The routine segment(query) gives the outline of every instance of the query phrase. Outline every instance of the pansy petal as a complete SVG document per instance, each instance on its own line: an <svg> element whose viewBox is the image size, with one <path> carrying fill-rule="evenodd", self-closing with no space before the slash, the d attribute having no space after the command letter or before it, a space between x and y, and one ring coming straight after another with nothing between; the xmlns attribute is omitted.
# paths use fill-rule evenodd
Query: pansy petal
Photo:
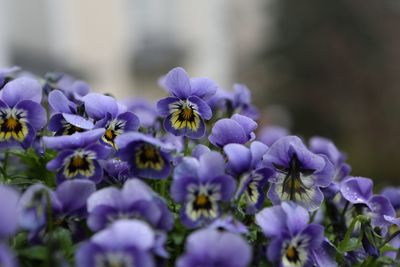
<svg viewBox="0 0 400 267"><path fill-rule="evenodd" d="M197 78L192 78L190 79L190 83L192 91L191 93L196 96L202 99L207 99L214 95L217 91L218 87L216 83L213 81L207 78L199 77L195 77Z"/></svg>
<svg viewBox="0 0 400 267"><path fill-rule="evenodd" d="M281 205L283 210L286 214L286 224L292 236L294 236L301 232L307 225L309 220L309 215L307 211L307 210L300 206L295 204L294 202L283 202Z"/></svg>
<svg viewBox="0 0 400 267"><path fill-rule="evenodd" d="M86 95L82 98L82 99L85 105L85 110L88 115L92 118L96 120L97 120L101 119L107 115L107 113L111 114L114 117L116 117L118 112L118 106L116 100L112 97L97 93L90 93Z"/></svg>
<svg viewBox="0 0 400 267"><path fill-rule="evenodd" d="M4 239L14 234L17 229L18 224L17 223L17 216L18 218L17 209L17 205L20 197L18 192L12 188L4 185L0 185L0 239Z"/></svg>
<svg viewBox="0 0 400 267"><path fill-rule="evenodd" d="M199 159L202 154L207 153L211 151L207 146L200 144L199 144L195 146L192 151L192 156L198 159Z"/></svg>
<svg viewBox="0 0 400 267"><path fill-rule="evenodd" d="M252 161L251 153L249 149L243 145L239 144L227 144L223 149L228 159L227 166L230 171L236 175L239 176L245 172L247 172L251 167L251 159Z"/></svg>
<svg viewBox="0 0 400 267"><path fill-rule="evenodd" d="M49 105L50 105L52 109L56 112L67 113L71 113L76 112L76 104L71 101L59 90L54 90L49 93L48 98Z"/></svg>
<svg viewBox="0 0 400 267"><path fill-rule="evenodd" d="M307 226L302 233L303 235L307 235L310 237L309 246L310 249L315 249L319 248L322 244L324 237L324 227L318 224L311 224Z"/></svg>
<svg viewBox="0 0 400 267"><path fill-rule="evenodd" d="M283 210L281 206L271 206L273 207L264 208L263 210L256 214L255 219L256 219L256 223L262 230L264 234L268 237L277 237L281 236L282 232L282 229L285 227L287 218L287 213Z"/></svg>
<svg viewBox="0 0 400 267"><path fill-rule="evenodd" d="M96 234L92 238L93 242L109 249L115 249L119 247L126 247L133 246L139 249L144 250L148 250L152 248L155 242L155 235L153 231L148 224L139 220L129 220L123 219L114 223L108 228ZM111 239L114 242L110 242Z"/></svg>
<svg viewBox="0 0 400 267"><path fill-rule="evenodd" d="M170 97L163 98L157 102L156 108L157 112L160 116L168 116L171 112L170 104L177 102L179 102L179 98L175 97L170 96Z"/></svg>
<svg viewBox="0 0 400 267"><path fill-rule="evenodd" d="M203 119L207 120L211 119L212 115L212 111L208 104L203 100L196 96L190 96L188 99L188 101L195 104L199 113Z"/></svg>
<svg viewBox="0 0 400 267"><path fill-rule="evenodd" d="M317 247L312 250L311 251L313 259L317 267L337 267L338 265L335 258L336 252L336 250L333 245L332 245L327 241L323 241L322 246Z"/></svg>
<svg viewBox="0 0 400 267"><path fill-rule="evenodd" d="M122 200L120 192L117 188L113 187L108 187L99 190L90 195L90 196L87 201L87 211L90 213L98 206L104 205L118 208L122 207Z"/></svg>
<svg viewBox="0 0 400 267"><path fill-rule="evenodd" d="M239 114L235 114L230 118L240 124L244 130L246 134L246 135L250 135L257 127L258 125L255 121L248 117Z"/></svg>
<svg viewBox="0 0 400 267"><path fill-rule="evenodd" d="M70 214L77 211L82 208L86 206L86 202L89 196L96 191L96 187L94 183L90 181L86 180L71 180L64 182L58 186L56 192L57 196L61 202L63 207L63 212L66 214Z"/></svg>
<svg viewBox="0 0 400 267"><path fill-rule="evenodd" d="M362 177L352 177L348 179L347 179L341 183L340 187L340 191L345 199L354 204L361 203L367 203L368 199L372 198L372 191L373 183L371 179Z"/></svg>
<svg viewBox="0 0 400 267"><path fill-rule="evenodd" d="M26 100L30 100L37 103L40 103L42 98L42 89L38 81L34 79L26 77L21 77L11 81L5 85L2 91L2 100L6 103L11 107L15 106L19 101Z"/></svg>
<svg viewBox="0 0 400 267"><path fill-rule="evenodd" d="M257 168L259 164L262 160L263 156L267 151L268 150L268 146L258 141L254 141L250 144L251 160L251 165L253 168Z"/></svg>
<svg viewBox="0 0 400 267"><path fill-rule="evenodd" d="M237 122L230 119L221 119L216 122L213 126L211 136L210 134L208 138L210 142L214 145L218 147L222 147L227 144L232 143L237 143L242 144L247 143L248 139L244 130Z"/></svg>
<svg viewBox="0 0 400 267"><path fill-rule="evenodd" d="M206 181L206 180L217 176L224 175L225 171L224 160L222 156L222 155L217 152L211 151L213 152L206 153L201 156L199 160L198 176L201 180Z"/></svg>
<svg viewBox="0 0 400 267"><path fill-rule="evenodd" d="M183 176L177 179L174 176L174 179L171 185L170 189L171 193L171 197L177 202L179 203L183 203L186 199L189 185L196 185L199 183L197 179L189 175L191 174L189 173L185 176Z"/></svg>
<svg viewBox="0 0 400 267"><path fill-rule="evenodd" d="M21 100L15 107L15 109L21 110L25 110L27 115L27 119L29 123L36 130L38 130L42 128L46 125L47 120L46 115L46 110L39 104L30 100Z"/></svg>
<svg viewBox="0 0 400 267"><path fill-rule="evenodd" d="M224 201L229 201L233 196L235 192L236 188L236 183L234 179L231 176L225 175L216 177L213 179L211 181L212 184L218 184L220 187L221 200Z"/></svg>
<svg viewBox="0 0 400 267"><path fill-rule="evenodd" d="M44 142L47 147L52 149L61 150L67 148L72 148L83 147L87 145L100 139L105 133L105 129L96 129L80 133L75 133L69 136L61 136L47 137L43 137Z"/></svg>
<svg viewBox="0 0 400 267"><path fill-rule="evenodd" d="M173 95L179 98L184 99L191 95L191 88L190 81L188 75L184 69L180 67L178 67L173 69L165 76L164 83L163 83L169 90Z"/></svg>
<svg viewBox="0 0 400 267"><path fill-rule="evenodd" d="M82 129L89 130L94 128L94 125L92 121L84 118L82 116L71 114L66 113L62 113L62 115L66 122L67 122L73 125Z"/></svg>
<svg viewBox="0 0 400 267"><path fill-rule="evenodd" d="M140 123L139 118L132 112L129 111L122 113L116 118L119 120L125 121L125 125L124 130L125 132L130 131L135 131L139 129Z"/></svg>

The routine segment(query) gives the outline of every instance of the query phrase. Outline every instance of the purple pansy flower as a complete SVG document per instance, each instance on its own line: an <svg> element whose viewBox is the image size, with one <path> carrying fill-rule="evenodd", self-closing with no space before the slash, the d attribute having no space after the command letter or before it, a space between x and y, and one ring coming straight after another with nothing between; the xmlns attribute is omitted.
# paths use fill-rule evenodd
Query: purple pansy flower
<svg viewBox="0 0 400 267"><path fill-rule="evenodd" d="M309 215L306 209L291 202L284 202L280 205L267 208L264 209L256 215L256 222L261 228L265 236L271 239L267 251L267 257L271 262L276 263L283 267L314 266L314 265L323 267L330 266L336 266L332 260L326 259L328 253L314 253L320 249L323 244L324 238L323 234L324 230L322 226L317 224L309 224ZM327 265L319 265L320 262L331 263Z"/></svg>
<svg viewBox="0 0 400 267"><path fill-rule="evenodd" d="M28 230L32 233L36 233L46 225L48 213L48 204L50 206L53 216L61 218L73 216L82 217L86 215L86 202L88 197L96 190L94 182L83 180L72 180L70 181L66 181L59 185L55 191L54 191L42 184L36 184L29 187L20 198L17 209L19 223L21 227Z"/></svg>
<svg viewBox="0 0 400 267"><path fill-rule="evenodd" d="M128 110L131 111L137 115L140 121L141 126L145 127L143 128L158 127L156 126L158 115L154 104L148 102L148 100L135 98L135 99L127 102L126 105Z"/></svg>
<svg viewBox="0 0 400 267"><path fill-rule="evenodd" d="M116 139L116 143L119 148L117 155L123 160L129 164L132 176L144 178L149 178L164 179L168 177L170 173L170 157L169 153L172 149L172 147L159 141L158 139L136 132L129 132L131 133L126 133L120 136Z"/></svg>
<svg viewBox="0 0 400 267"><path fill-rule="evenodd" d="M229 232L221 231L210 229L202 229L191 234L186 241L185 252L177 261L176 267L200 267L204 266L235 267L244 267L249 266L252 256L252 250L248 243L239 235Z"/></svg>
<svg viewBox="0 0 400 267"><path fill-rule="evenodd" d="M274 204L278 204L282 201L290 200L296 202L310 211L316 210L321 204L323 200L323 195L320 188L328 186L330 184L334 174L333 166L326 156L315 154L308 150L301 140L296 136L287 136L281 138L273 144L263 157L263 165L276 171L275 175L269 179L271 184L268 192L268 196Z"/></svg>
<svg viewBox="0 0 400 267"><path fill-rule="evenodd" d="M12 235L16 232L18 224L17 223L18 214L16 210L19 198L20 197L18 192L12 188L4 185L0 185L0 240L4 239Z"/></svg>
<svg viewBox="0 0 400 267"><path fill-rule="evenodd" d="M17 260L14 254L6 245L2 244L0 244L0 266L5 267L18 267Z"/></svg>
<svg viewBox="0 0 400 267"><path fill-rule="evenodd" d="M143 182L137 179L131 179L126 182L121 190L114 187L105 188L98 191L91 195L87 202L87 208L89 215L87 223L90 229L94 231L98 231L105 228L109 224L121 218L131 219L135 218L145 220L156 229L163 230L171 230L173 223L173 218L164 200L162 199Z"/></svg>
<svg viewBox="0 0 400 267"><path fill-rule="evenodd" d="M155 267L152 251L156 244L156 235L146 223L138 220L119 220L111 225L110 227L95 234L92 238L81 245L76 252L75 257L77 267L119 266L130 267L138 266L143 267Z"/></svg>
<svg viewBox="0 0 400 267"><path fill-rule="evenodd" d="M103 167L105 174L104 180L111 184L124 184L127 179L130 178L129 164L127 162L117 159L113 158L108 160L104 162Z"/></svg>
<svg viewBox="0 0 400 267"><path fill-rule="evenodd" d="M111 152L110 148L104 146L96 142L104 135L105 129L96 129L80 133L79 132L68 136L44 137L43 140L47 148L58 150L59 152L56 158L51 161L47 164L47 169L53 171L57 171L57 182L58 184L65 180L80 178L89 179L97 183L101 181L103 177L103 170L98 161L102 159L106 159Z"/></svg>
<svg viewBox="0 0 400 267"><path fill-rule="evenodd" d="M268 146L272 146L272 144L282 137L287 136L291 133L286 128L274 125L270 125L262 128L257 136L257 139L262 142Z"/></svg>
<svg viewBox="0 0 400 267"><path fill-rule="evenodd" d="M374 227L380 227L383 234L386 234L387 228L393 224L400 226L400 218L396 218L396 213L390 201L385 196L381 195L373 195L373 183L371 179L362 177L349 177L340 184L340 191L344 199L355 205L361 205L365 208L364 212L371 217L371 225Z"/></svg>
<svg viewBox="0 0 400 267"><path fill-rule="evenodd" d="M234 84L233 89L234 87L233 102L233 107L235 111L254 120L258 120L259 116L259 113L256 107L252 104L251 97L251 93L247 86L243 84Z"/></svg>
<svg viewBox="0 0 400 267"><path fill-rule="evenodd" d="M234 179L230 176L225 174L224 159L218 152L209 152L201 155L198 159L191 157L185 157L176 167L174 171L174 179L171 188L171 194L175 201L182 203L181 215L182 223L188 227L196 227L204 223L212 220L218 218L220 211L219 202L227 202L231 200L236 188Z"/></svg>
<svg viewBox="0 0 400 267"><path fill-rule="evenodd" d="M183 135L195 139L203 137L205 133L205 125L204 120L209 120L212 116L212 110L204 100L216 93L217 87L214 82L206 78L194 78L190 79L184 69L179 67L171 70L166 76L163 81L163 85L168 89L172 96L164 98L158 101L157 106L157 111L159 115L165 117L164 122L164 126L165 130L175 135L179 136Z"/></svg>
<svg viewBox="0 0 400 267"><path fill-rule="evenodd" d="M221 148L226 145L231 143L235 143L244 144L249 141L255 138L254 130L257 128L257 123L250 118L239 114L235 114L229 119L225 118L217 121L214 125L211 133L208 138L211 143L216 146Z"/></svg>
<svg viewBox="0 0 400 267"><path fill-rule="evenodd" d="M231 217L230 215L219 218L210 224L207 228L228 231L237 234L245 234L249 233L247 228L243 223L236 219L232 216Z"/></svg>
<svg viewBox="0 0 400 267"><path fill-rule="evenodd" d="M235 197L239 198L243 195L245 196L245 200L247 204L247 213L254 213L262 207L265 197L264 191L269 179L274 173L271 169L261 166L261 162L264 155L268 149L268 147L262 143L257 141L251 142L250 149L240 144L228 144L223 149L228 159L227 166L229 173L236 177L241 177L241 181Z"/></svg>
<svg viewBox="0 0 400 267"><path fill-rule="evenodd" d="M120 104L113 98L102 94L94 93L90 93L81 98L85 106L85 110L89 117L95 120L97 122L95 124L96 128L105 128L106 130L104 136L102 137L102 141L116 149L115 138L125 132L132 131L136 131L139 127L139 120L137 116L132 112L128 111L126 107Z"/></svg>
<svg viewBox="0 0 400 267"><path fill-rule="evenodd" d="M46 123L46 111L40 104L42 97L42 89L39 83L35 79L22 77L15 79L6 84L0 92L0 146L5 146L19 144L26 149L32 144L36 136L36 132L44 127Z"/></svg>
<svg viewBox="0 0 400 267"><path fill-rule="evenodd" d="M14 67L0 68L0 89L4 87L4 86L8 81L11 78L12 74L20 70L20 68L16 66L12 66Z"/></svg>
<svg viewBox="0 0 400 267"><path fill-rule="evenodd" d="M395 210L398 211L400 210L400 187L385 187L382 192L381 195L382 195L388 198Z"/></svg>
<svg viewBox="0 0 400 267"><path fill-rule="evenodd" d="M55 132L55 136L62 135L70 135L77 132L81 132L95 128L92 121L83 117L80 110L83 109L75 103L71 101L66 97L62 91L58 90L54 90L49 93L48 100L49 104L55 113L52 116L49 121L48 130Z"/></svg>
<svg viewBox="0 0 400 267"><path fill-rule="evenodd" d="M332 182L328 187L322 189L325 196L331 199L334 197L339 190L339 184L343 179L349 175L351 168L345 161L346 158L344 154L337 149L333 142L328 139L320 137L312 137L310 140L310 149L313 153L325 155L333 165L335 170L335 173L333 177Z"/></svg>

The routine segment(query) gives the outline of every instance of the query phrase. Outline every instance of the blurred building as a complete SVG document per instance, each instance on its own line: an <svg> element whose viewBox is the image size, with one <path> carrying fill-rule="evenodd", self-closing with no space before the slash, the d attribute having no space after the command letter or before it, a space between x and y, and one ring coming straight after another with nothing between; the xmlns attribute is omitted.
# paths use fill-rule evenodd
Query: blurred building
<svg viewBox="0 0 400 267"><path fill-rule="evenodd" d="M189 1L183 0L129 0L97 1L61 0L57 1L45 0L28 1L20 0L0 0L2 8L0 12L0 65L17 65L40 74L50 70L61 70L69 72L87 80L96 91L109 92L119 97L135 95L154 96L157 92L157 79L174 66L182 65L194 76L207 76L216 80L224 87L231 87L234 77L236 64L245 58L260 42L263 24L262 0L241 1L223 0Z"/></svg>

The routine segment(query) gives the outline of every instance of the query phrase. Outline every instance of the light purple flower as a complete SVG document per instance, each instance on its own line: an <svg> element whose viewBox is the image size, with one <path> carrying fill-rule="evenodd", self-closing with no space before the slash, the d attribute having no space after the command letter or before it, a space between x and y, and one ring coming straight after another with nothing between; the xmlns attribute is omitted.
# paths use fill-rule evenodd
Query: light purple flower
<svg viewBox="0 0 400 267"><path fill-rule="evenodd" d="M118 266L131 267L137 266L144 267L155 267L152 251L156 244L156 235L146 223L138 220L119 220L111 225L110 227L95 234L92 238L81 245L77 250L75 255L76 267Z"/></svg>
<svg viewBox="0 0 400 267"><path fill-rule="evenodd" d="M17 225L18 215L16 210L18 202L20 197L19 193L14 189L8 186L0 185L0 240L9 237L15 233L17 229L18 223Z"/></svg>
<svg viewBox="0 0 400 267"><path fill-rule="evenodd" d="M188 227L196 227L213 220L219 217L220 211L220 203L230 201L234 194L236 187L234 179L230 176L225 174L224 160L220 154L216 152L209 152L201 155L198 159L191 157L185 157L175 168L173 177L174 179L171 188L171 194L174 200L182 204L181 213L181 219L183 224Z"/></svg>
<svg viewBox="0 0 400 267"><path fill-rule="evenodd" d="M324 196L330 199L334 199L333 198L339 190L339 183L349 175L351 168L346 162L345 164L346 157L343 153L339 151L333 142L328 139L321 137L312 137L310 140L310 149L313 153L325 155L333 165L335 170L335 173L333 177L332 182L328 187L322 189Z"/></svg>
<svg viewBox="0 0 400 267"><path fill-rule="evenodd" d="M160 116L165 117L164 122L164 127L166 131L178 136L186 136L195 139L203 137L205 133L205 125L204 120L209 120L212 116L212 110L204 100L216 93L217 87L214 82L206 78L189 78L187 72L182 68L178 67L171 70L165 77L162 83L172 95L162 99L157 102L157 111Z"/></svg>
<svg viewBox="0 0 400 267"><path fill-rule="evenodd" d="M14 254L6 245L2 244L0 244L0 266L5 267L18 267L17 260Z"/></svg>
<svg viewBox="0 0 400 267"><path fill-rule="evenodd" d="M89 117L95 120L95 124L96 128L103 128L106 130L104 136L102 137L102 141L116 149L118 148L115 143L115 138L126 132L135 131L139 128L139 119L134 113L127 111L126 107L120 104L112 97L96 93L90 93L81 98L85 106L85 110Z"/></svg>
<svg viewBox="0 0 400 267"><path fill-rule="evenodd" d="M89 179L97 183L101 181L103 177L103 170L98 161L102 159L106 159L112 151L107 147L96 142L104 135L105 129L96 129L80 133L79 132L68 136L44 137L43 140L47 148L58 150L59 152L56 158L51 161L47 164L47 169L53 171L57 171L57 182L59 185L62 181L72 179Z"/></svg>
<svg viewBox="0 0 400 267"><path fill-rule="evenodd" d="M310 211L318 209L324 199L320 187L326 187L331 183L334 173L333 164L323 155L317 155L308 150L301 140L296 136L287 136L281 138L273 144L263 157L263 164L267 167L272 169L276 172L274 176L269 179L271 185L268 192L268 196L274 204L278 204L282 201L292 200Z"/></svg>
<svg viewBox="0 0 400 267"><path fill-rule="evenodd" d="M8 82L0 92L0 146L5 146L20 145L25 149L31 146L36 136L36 132L43 128L46 123L46 111L40 104L42 97L42 89L40 85L35 79L22 77L24 78L18 78Z"/></svg>
<svg viewBox="0 0 400 267"><path fill-rule="evenodd" d="M116 143L119 148L117 154L121 159L129 164L131 175L136 177L147 178L164 179L168 177L170 173L170 157L169 153L172 149L172 147L150 136L135 132L129 132L131 133L126 133L120 136L116 139Z"/></svg>
<svg viewBox="0 0 400 267"><path fill-rule="evenodd" d="M121 190L114 187L109 187L101 189L90 196L87 202L87 208L89 215L87 222L90 229L94 231L98 231L115 221L122 218L129 219L141 219L147 222L156 229L163 230L171 230L173 223L173 218L164 200L162 199L143 182L137 179L131 179L126 182Z"/></svg>
<svg viewBox="0 0 400 267"><path fill-rule="evenodd" d="M333 260L325 253L314 253L320 249L324 241L324 230L322 226L317 224L309 224L309 215L306 209L291 202L284 202L280 205L267 208L264 209L256 215L256 222L261 228L265 236L271 239L267 251L267 258L272 262L278 264L283 267L304 266L313 266L313 264L321 267L332 266L336 266ZM320 262L330 263L327 265L319 265Z"/></svg>
<svg viewBox="0 0 400 267"><path fill-rule="evenodd" d="M218 120L214 125L211 133L208 138L211 143L216 146L221 148L226 145L232 143L244 144L251 140L255 138L254 130L257 128L257 123L248 117L238 114L234 114L230 119L226 119L226 118Z"/></svg>
<svg viewBox="0 0 400 267"><path fill-rule="evenodd" d="M252 250L248 243L239 235L229 232L221 231L210 229L202 229L191 234L186 241L185 252L177 261L176 267L199 267L204 266L235 267L244 267L249 266L252 258Z"/></svg>
<svg viewBox="0 0 400 267"><path fill-rule="evenodd" d="M263 205L265 197L264 191L270 177L274 175L274 171L268 168L261 166L261 162L264 155L268 149L268 147L262 143L257 141L251 142L250 149L240 144L229 144L223 147L224 152L227 157L227 169L229 173L236 177L241 178L240 184L236 194L236 199L244 195L247 206L247 213L253 213L260 209Z"/></svg>
<svg viewBox="0 0 400 267"><path fill-rule="evenodd" d="M290 134L288 130L286 128L278 126L273 125L269 125L262 128L257 136L257 139L262 142L268 146L272 146L273 143L282 137L287 136Z"/></svg>
<svg viewBox="0 0 400 267"><path fill-rule="evenodd" d="M51 117L49 121L48 130L55 132L55 136L62 135L70 135L77 132L81 132L95 128L92 121L88 119L83 117L82 107L78 106L75 102L70 101L64 94L61 90L54 90L49 93L48 98L49 105L53 109L54 113Z"/></svg>

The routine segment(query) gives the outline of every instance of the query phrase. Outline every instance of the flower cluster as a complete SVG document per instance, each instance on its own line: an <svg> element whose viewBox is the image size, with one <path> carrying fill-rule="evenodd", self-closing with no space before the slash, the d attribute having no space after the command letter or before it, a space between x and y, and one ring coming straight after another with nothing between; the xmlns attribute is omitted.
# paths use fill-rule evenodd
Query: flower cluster
<svg viewBox="0 0 400 267"><path fill-rule="evenodd" d="M136 267L176 266L181 267L226 267L273 266L292 267L315 266L395 266L400 256L400 188L389 187L374 195L372 179L352 175L344 154L328 139L316 136L306 140L291 134L287 129L272 125L258 130L259 113L251 101L250 91L245 85L235 84L232 92L222 89L211 79L200 77L191 78L183 68L174 68L159 80L159 84L169 95L155 103L137 99L119 101L109 95L92 92L86 83L63 73L48 73L42 79L14 67L0 69L0 266L11 267L21 266Z"/></svg>

